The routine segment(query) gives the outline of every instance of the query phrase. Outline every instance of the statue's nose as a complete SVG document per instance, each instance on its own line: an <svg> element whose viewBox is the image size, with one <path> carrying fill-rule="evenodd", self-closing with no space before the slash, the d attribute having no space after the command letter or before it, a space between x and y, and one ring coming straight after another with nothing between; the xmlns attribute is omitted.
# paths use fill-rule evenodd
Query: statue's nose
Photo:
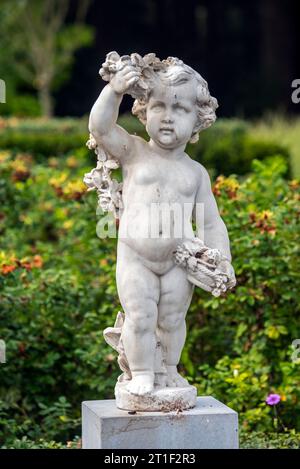
<svg viewBox="0 0 300 469"><path fill-rule="evenodd" d="M162 122L163 123L173 123L173 120L169 114L167 114L163 117Z"/></svg>

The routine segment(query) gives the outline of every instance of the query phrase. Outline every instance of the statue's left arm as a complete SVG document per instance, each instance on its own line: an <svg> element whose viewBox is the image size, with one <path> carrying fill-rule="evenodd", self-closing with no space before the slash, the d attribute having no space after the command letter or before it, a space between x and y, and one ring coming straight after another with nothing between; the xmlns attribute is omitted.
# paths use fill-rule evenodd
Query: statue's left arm
<svg viewBox="0 0 300 469"><path fill-rule="evenodd" d="M193 213L193 220L196 224L197 234L199 238L204 238L202 240L206 246L218 249L227 258L229 263L231 262L231 258L230 245L228 233L226 226L220 215L216 201L212 191L210 178L205 168L199 164L200 168L199 173L199 185L196 197ZM204 223L204 226L197 226L202 222Z"/></svg>

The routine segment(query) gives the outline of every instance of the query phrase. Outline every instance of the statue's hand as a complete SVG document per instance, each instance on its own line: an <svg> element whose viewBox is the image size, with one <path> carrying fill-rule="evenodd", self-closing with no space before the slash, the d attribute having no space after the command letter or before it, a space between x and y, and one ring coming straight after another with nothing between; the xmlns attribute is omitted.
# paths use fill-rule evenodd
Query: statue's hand
<svg viewBox="0 0 300 469"><path fill-rule="evenodd" d="M140 79L140 74L138 70L133 66L128 64L121 69L116 72L110 81L110 85L117 94L124 94Z"/></svg>
<svg viewBox="0 0 300 469"><path fill-rule="evenodd" d="M232 265L229 260L225 259L219 263L217 267L218 269L219 270L227 275L229 279L227 288L233 288L236 284L236 279L234 269Z"/></svg>

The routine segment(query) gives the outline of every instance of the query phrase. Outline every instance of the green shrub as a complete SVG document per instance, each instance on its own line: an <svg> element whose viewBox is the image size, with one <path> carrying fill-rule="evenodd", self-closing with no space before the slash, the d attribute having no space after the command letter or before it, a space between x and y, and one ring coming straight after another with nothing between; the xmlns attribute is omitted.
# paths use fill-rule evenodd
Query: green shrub
<svg viewBox="0 0 300 469"><path fill-rule="evenodd" d="M284 433L273 433L251 432L241 432L239 440L241 450L242 449L300 449L300 435L292 432ZM81 442L79 438L69 441L65 444L49 440L39 439L35 441L30 440L25 436L20 439L15 439L7 446L1 447L4 449L79 449L81 446Z"/></svg>
<svg viewBox="0 0 300 469"><path fill-rule="evenodd" d="M279 433L273 433L253 432L242 432L240 435L240 448L243 449L300 449L300 434L295 432Z"/></svg>
<svg viewBox="0 0 300 469"><path fill-rule="evenodd" d="M52 440L47 440L43 438L39 438L35 441L28 439L27 436L24 436L20 439L14 439L10 444L6 446L6 445L2 446L2 449L81 449L81 441L79 438L75 438L74 440L66 442L66 444Z"/></svg>
<svg viewBox="0 0 300 469"><path fill-rule="evenodd" d="M251 133L249 125L244 121L232 119L219 119L212 127L200 133L198 144L189 145L187 151L190 156L202 163L209 169L212 175L224 174L228 175L233 173L242 175L250 172L252 159L262 160L271 156L280 155L286 160L289 168L289 152L286 147L272 139L258 138ZM81 153L90 158L89 153L85 146L88 135L88 125L86 119L55 119L47 121L41 119L35 120L30 119L24 120L9 119L3 121L0 133L0 148L12 149L16 151L30 152L41 160L46 156L60 155L80 149ZM147 140L149 139L143 125L134 117L128 114L120 117L119 122L129 133L138 135Z"/></svg>
<svg viewBox="0 0 300 469"><path fill-rule="evenodd" d="M17 117L38 117L41 115L41 111L38 99L29 94L27 95L10 95L8 92L7 97L7 102L1 105L1 115L13 115Z"/></svg>
<svg viewBox="0 0 300 469"><path fill-rule="evenodd" d="M289 150L291 157L292 174L296 177L300 177L300 117L292 116L291 117L279 115L270 114L251 125L250 130L250 134L261 141L265 141L274 140L281 143Z"/></svg>
<svg viewBox="0 0 300 469"><path fill-rule="evenodd" d="M239 412L243 427L262 431L287 428L300 429L300 411L299 362L292 362L292 341L300 337L299 306L298 294L299 286L298 260L300 247L299 230L299 183L295 181L289 184L283 178L286 167L280 157L264 162L255 161L253 167L255 173L240 184L235 177L219 177L214 186L220 210L228 228L232 246L233 264L236 270L237 282L234 292L226 297L215 298L197 289L188 319L191 331L184 358L184 363L193 379L197 380L200 393L214 395ZM278 409L279 415L277 420L273 408L265 404L265 399L270 392L277 392L283 397Z"/></svg>
<svg viewBox="0 0 300 469"><path fill-rule="evenodd" d="M234 173L241 175L251 172L251 164L254 159L262 160L268 157L279 155L283 157L287 162L289 167L289 150L281 144L271 139L260 139L249 133L249 125L244 121L233 119L219 119L212 127L200 133L199 137L199 141L197 145L189 145L188 152L192 157L203 164L215 176L220 174L229 175Z"/></svg>
<svg viewBox="0 0 300 469"><path fill-rule="evenodd" d="M0 398L0 442L7 447L25 445L23 438L28 437L28 444L39 445L39 440L67 442L80 433L80 404L83 400L112 398L118 370L114 353L105 343L102 334L103 329L112 324L120 307L115 282L116 243L114 239L99 240L96 235L96 193L86 193L82 183L82 176L92 165L86 166L85 156L52 158L38 165L30 155L2 151L0 157L2 171L0 183L0 227L1 241L0 264L0 338L6 340L7 362L1 365ZM286 164L280 157L262 162L254 161L253 173L242 182L235 177L219 177L214 185L214 191L223 217L229 230L238 284L234 291L226 297L215 298L197 288L187 319L189 332L182 358L182 371L197 385L199 394L211 394L239 411L241 429L265 432L300 430L299 361L291 362L292 341L300 337L299 312L299 275L298 270L299 242L299 182L285 180ZM280 394L281 402L275 407L266 406L265 399L271 391Z"/></svg>
<svg viewBox="0 0 300 469"><path fill-rule="evenodd" d="M87 168L73 158L49 159L47 165L36 165L27 155L21 154L16 158L2 151L2 177L0 185L0 229L1 235L0 270L0 299L1 305L0 322L1 338L6 341L7 364L1 364L0 399L2 403L0 422L0 440L7 444L26 435L31 440L43 439L68 441L70 433L80 434L80 401L85 399L113 397L112 389L117 375L117 368L109 347L103 342L102 330L113 321L119 307L114 280L115 240L100 242L95 233L97 219L95 213L96 200L94 194L86 195L82 177Z"/></svg>
<svg viewBox="0 0 300 469"><path fill-rule="evenodd" d="M29 152L36 157L43 158L55 155L62 155L66 153L85 146L88 136L87 124L86 120L72 119L54 119L50 120L40 119L21 119L11 118L1 120L0 125L0 148L13 150L16 151Z"/></svg>

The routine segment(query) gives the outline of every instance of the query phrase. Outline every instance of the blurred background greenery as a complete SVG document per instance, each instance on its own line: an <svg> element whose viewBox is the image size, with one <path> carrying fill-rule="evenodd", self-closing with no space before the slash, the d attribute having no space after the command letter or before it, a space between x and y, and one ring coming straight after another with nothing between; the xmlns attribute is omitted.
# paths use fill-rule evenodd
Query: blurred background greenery
<svg viewBox="0 0 300 469"><path fill-rule="evenodd" d="M86 148L88 112L103 86L97 72L107 52L114 49L121 53L154 51L162 58L172 55L179 57L199 71L208 80L211 92L220 102L217 124L200 134L199 143L188 146L188 152L209 170L220 211L228 227L238 285L228 297L213 298L201 290L196 291L188 316L188 337L181 362L181 370L198 388L199 394L211 394L239 411L242 447L300 447L300 360L292 360L292 341L300 337L299 302L299 247L300 105L291 101L291 83L299 74L299 64L296 60L298 1L255 0L249 4L238 0L186 1L153 0L103 3L90 0L1 0L0 31L0 78L6 81L6 104L0 104L0 339L6 340L7 362L0 365L0 443L3 447L26 448L80 447L80 404L82 400L112 398L114 385L118 372L115 355L103 340L102 330L112 324L120 307L115 282L116 240L100 240L96 235L96 198L94 193L87 193L81 177L94 166L95 156ZM119 121L128 131L147 138L144 128L130 113L131 100L125 97ZM280 395L280 403L272 407L264 402L270 392Z"/></svg>

